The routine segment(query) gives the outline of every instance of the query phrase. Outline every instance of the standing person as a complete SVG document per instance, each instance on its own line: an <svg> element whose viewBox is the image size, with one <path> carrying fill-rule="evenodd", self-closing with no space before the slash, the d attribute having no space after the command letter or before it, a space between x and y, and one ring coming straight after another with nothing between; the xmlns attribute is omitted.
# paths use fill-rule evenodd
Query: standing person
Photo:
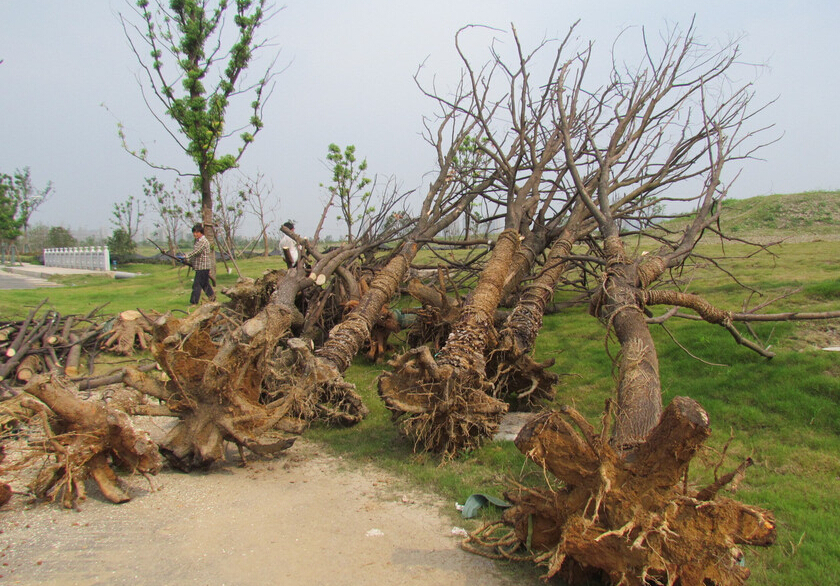
<svg viewBox="0 0 840 586"><path fill-rule="evenodd" d="M193 251L185 256L185 260L189 262L193 266L195 273L192 291L190 299L190 304L196 304L199 302L202 290L203 290L211 302L215 300L215 295L210 283L211 257L210 244L204 234L204 228L202 224L195 224L192 229L195 240Z"/></svg>
<svg viewBox="0 0 840 586"><path fill-rule="evenodd" d="M293 238L281 231L281 234L278 243L284 257L288 269L296 267L300 256L300 252L297 244ZM295 225L290 221L282 225L294 234Z"/></svg>

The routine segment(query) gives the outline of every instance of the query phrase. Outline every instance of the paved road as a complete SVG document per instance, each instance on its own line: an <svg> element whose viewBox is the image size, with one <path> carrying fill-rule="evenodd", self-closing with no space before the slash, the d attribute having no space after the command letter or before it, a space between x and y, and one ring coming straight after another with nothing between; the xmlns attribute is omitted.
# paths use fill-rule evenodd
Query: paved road
<svg viewBox="0 0 840 586"><path fill-rule="evenodd" d="M124 278L136 276L132 273L109 271L93 271L89 270L58 267L49 267L24 263L19 263L13 266L0 266L0 289L28 289L46 287L57 287L63 285L47 280L51 275L69 275L96 274L113 278Z"/></svg>
<svg viewBox="0 0 840 586"><path fill-rule="evenodd" d="M29 289L47 287L56 287L61 285L42 278L28 275L12 273L5 270L0 270L0 290L21 289Z"/></svg>

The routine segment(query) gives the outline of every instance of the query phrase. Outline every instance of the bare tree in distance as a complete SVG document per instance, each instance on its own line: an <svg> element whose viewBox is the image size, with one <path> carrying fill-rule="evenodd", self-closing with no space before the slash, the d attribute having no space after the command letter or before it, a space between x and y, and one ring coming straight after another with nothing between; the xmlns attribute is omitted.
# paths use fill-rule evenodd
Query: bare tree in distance
<svg viewBox="0 0 840 586"><path fill-rule="evenodd" d="M244 218L247 201L245 192L238 189L233 189L223 181L222 177L216 177L213 182L216 202L214 214L214 222L217 233L217 241L225 263L230 260L240 278L241 272L236 261L238 255L236 239L238 231Z"/></svg>
<svg viewBox="0 0 840 586"><path fill-rule="evenodd" d="M129 195L125 201L114 203L111 222L117 230L121 230L127 234L129 240L134 241L139 231L140 223L146 212L147 203L139 198Z"/></svg>
<svg viewBox="0 0 840 586"><path fill-rule="evenodd" d="M179 193L177 178L175 187L171 190L155 177L147 177L143 190L147 200L147 205L156 213L153 222L155 227L166 239L167 253L174 255L177 249L179 236L182 229L188 225L187 211L184 207L185 203ZM171 263L175 265L176 261L172 258Z"/></svg>
<svg viewBox="0 0 840 586"><path fill-rule="evenodd" d="M266 182L265 175L257 171L253 178L243 176L240 181L240 189L245 195L245 203L250 214L257 219L259 226L259 233L263 243L263 256L267 258L271 250L269 229L273 221L269 219L277 209L280 200L272 199L273 185L270 181Z"/></svg>

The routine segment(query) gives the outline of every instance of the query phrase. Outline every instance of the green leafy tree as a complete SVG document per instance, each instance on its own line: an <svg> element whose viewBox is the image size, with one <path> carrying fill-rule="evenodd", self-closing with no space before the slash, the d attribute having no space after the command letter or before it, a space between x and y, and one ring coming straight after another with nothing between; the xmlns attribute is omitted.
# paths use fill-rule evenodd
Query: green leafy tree
<svg viewBox="0 0 840 586"><path fill-rule="evenodd" d="M14 241L21 233L21 222L19 218L18 207L18 200L15 195L14 179L10 176L5 174L0 174L0 239L7 241Z"/></svg>
<svg viewBox="0 0 840 586"><path fill-rule="evenodd" d="M236 165L263 125L262 110L270 92L274 61L257 82L245 83L243 74L249 66L254 53L267 44L255 36L259 28L272 14L266 13L266 0L216 0L173 0L169 2L138 0L135 12L141 23L135 24L121 16L125 34L145 73L146 82L164 111L164 116L152 112L197 167L196 172L179 174L193 176L195 191L200 194L202 221L207 228L207 236L213 243L213 179ZM230 102L233 97L251 95L250 118L245 130L238 135L238 147L231 152L223 141L231 135L225 130ZM127 150L155 168L179 170L150 162L145 148L135 152L127 147L121 126L120 135Z"/></svg>
<svg viewBox="0 0 840 586"><path fill-rule="evenodd" d="M65 228L60 226L50 227L47 237L46 246L48 248L67 248L77 246L77 239Z"/></svg>
<svg viewBox="0 0 840 586"><path fill-rule="evenodd" d="M132 254L135 252L136 246L135 242L125 230L121 228L117 228L107 240L107 246L112 257L124 257Z"/></svg>
<svg viewBox="0 0 840 586"><path fill-rule="evenodd" d="M111 222L116 229L124 231L130 240L134 240L139 231L140 222L145 214L146 203L130 194L129 197L123 202L114 203Z"/></svg>
<svg viewBox="0 0 840 586"><path fill-rule="evenodd" d="M14 196L17 200L17 216L23 231L24 244L28 246L28 234L29 222L31 217L40 205L44 203L54 191L52 183L49 180L43 189L39 189L35 187L32 180L30 168L25 166L22 170L18 169L15 171L13 179L14 191L13 189Z"/></svg>
<svg viewBox="0 0 840 586"><path fill-rule="evenodd" d="M336 217L339 221L344 223L348 242L354 241L354 226L364 223L366 217L375 212L375 207L371 206L371 190L365 190L373 181L364 174L367 169L366 158L359 162L355 155L355 145L349 145L342 151L337 144L329 144L327 157L328 167L332 173L332 183L327 185L321 184L331 194L324 213L333 205L337 205L341 213Z"/></svg>

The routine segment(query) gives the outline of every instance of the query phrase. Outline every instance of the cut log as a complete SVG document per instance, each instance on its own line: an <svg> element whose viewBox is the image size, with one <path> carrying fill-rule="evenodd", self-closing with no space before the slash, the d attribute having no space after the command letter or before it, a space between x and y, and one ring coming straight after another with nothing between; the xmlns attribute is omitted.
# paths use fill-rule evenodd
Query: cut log
<svg viewBox="0 0 840 586"><path fill-rule="evenodd" d="M27 382L35 375L44 371L44 364L40 357L34 354L30 354L20 361L16 371L16 377L18 381Z"/></svg>
<svg viewBox="0 0 840 586"><path fill-rule="evenodd" d="M69 377L78 377L79 373L81 358L81 351L82 349L78 335L71 333L69 336L70 347L68 351L65 363L64 373Z"/></svg>

